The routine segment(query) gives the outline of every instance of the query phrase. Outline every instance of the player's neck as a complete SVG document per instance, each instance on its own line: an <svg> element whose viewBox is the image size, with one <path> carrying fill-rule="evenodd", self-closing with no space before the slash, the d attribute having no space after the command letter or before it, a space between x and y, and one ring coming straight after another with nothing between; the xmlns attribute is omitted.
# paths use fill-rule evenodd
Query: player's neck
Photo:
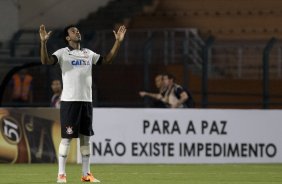
<svg viewBox="0 0 282 184"><path fill-rule="evenodd" d="M80 44L81 43L75 42L69 42L69 46L74 49L76 50L80 50L81 49Z"/></svg>

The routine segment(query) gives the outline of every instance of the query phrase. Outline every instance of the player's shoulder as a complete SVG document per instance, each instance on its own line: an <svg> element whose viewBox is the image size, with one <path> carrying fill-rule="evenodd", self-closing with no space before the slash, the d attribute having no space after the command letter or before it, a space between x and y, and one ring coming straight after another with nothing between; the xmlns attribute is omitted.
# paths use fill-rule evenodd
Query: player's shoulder
<svg viewBox="0 0 282 184"><path fill-rule="evenodd" d="M183 92L184 91L185 91L183 87L180 85L175 83L174 86L174 92L177 94L179 94Z"/></svg>
<svg viewBox="0 0 282 184"><path fill-rule="evenodd" d="M64 47L58 50L62 51L60 52L70 52L72 50L68 47Z"/></svg>
<svg viewBox="0 0 282 184"><path fill-rule="evenodd" d="M90 49L86 48L81 48L82 51L88 53L96 53Z"/></svg>
<svg viewBox="0 0 282 184"><path fill-rule="evenodd" d="M55 51L55 53L58 53L69 52L69 51L68 47L65 47L61 48Z"/></svg>
<svg viewBox="0 0 282 184"><path fill-rule="evenodd" d="M182 89L184 88L180 85L175 83L174 86L174 88L178 89Z"/></svg>
<svg viewBox="0 0 282 184"><path fill-rule="evenodd" d="M84 47L80 49L83 51L92 51L93 52L91 49L85 48Z"/></svg>
<svg viewBox="0 0 282 184"><path fill-rule="evenodd" d="M67 47L63 47L61 48L60 48L56 51L66 51L70 49Z"/></svg>

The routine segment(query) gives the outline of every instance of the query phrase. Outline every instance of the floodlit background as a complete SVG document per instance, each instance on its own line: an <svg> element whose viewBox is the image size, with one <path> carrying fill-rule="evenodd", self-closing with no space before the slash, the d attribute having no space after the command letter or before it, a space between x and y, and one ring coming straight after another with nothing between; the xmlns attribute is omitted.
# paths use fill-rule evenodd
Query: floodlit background
<svg viewBox="0 0 282 184"><path fill-rule="evenodd" d="M39 25L44 24L47 30L53 31L50 39L47 44L50 53L65 46L62 29L69 24L77 25L82 35L82 47L86 47L102 55L106 55L114 43L114 36L112 30L124 24L128 30L119 52L112 65L93 67L93 101L94 123L95 136L91 138L91 145L97 146L91 151L91 162L108 164L93 164L91 168L97 178L104 183L125 184L161 183L190 184L203 184L282 183L281 153L282 149L280 111L282 107L282 19L282 1L276 0L76 0L0 0L0 163L42 163L40 164L0 164L0 183L51 183L56 181L58 145L60 141L60 126L59 109L49 108L54 89L53 80L61 80L59 66L42 66L39 57ZM172 73L176 78L176 82L191 92L196 104L196 109L150 109L156 104L152 99L139 97L139 91L158 92L154 79L159 73ZM68 182L80 182L80 164L67 164ZM79 159L79 148L73 140L68 163L76 163ZM167 157L168 147L161 149L161 145L171 145L171 155Z"/></svg>
<svg viewBox="0 0 282 184"><path fill-rule="evenodd" d="M105 55L112 46L114 39L112 32L118 25L125 24L128 28L127 36L113 65L105 67L96 67L93 72L94 80L95 106L106 107L148 107L152 105L150 99L141 99L137 92L141 90L156 91L154 84L154 78L157 73L168 72L174 74L178 83L192 92L197 107L216 108L281 108L281 61L281 46L280 39L282 35L280 1L250 0L227 1L219 0L205 0L201 1L193 0L145 0L141 1L115 0L84 0L80 1L62 0L43 1L39 0L12 1L8 0L1 0L0 47L0 62L1 82L12 68L30 63L39 63L39 46L38 29L40 24L45 24L48 30L53 30L52 38L47 42L50 53L64 46L61 30L68 24L77 24L83 35L83 46L92 49L96 52ZM32 90L32 101L24 106L49 106L51 95L50 84L53 79L61 77L56 67L33 66L26 68L33 78ZM1 92L3 106L18 106L9 99L11 87L8 80L6 85L2 83Z"/></svg>

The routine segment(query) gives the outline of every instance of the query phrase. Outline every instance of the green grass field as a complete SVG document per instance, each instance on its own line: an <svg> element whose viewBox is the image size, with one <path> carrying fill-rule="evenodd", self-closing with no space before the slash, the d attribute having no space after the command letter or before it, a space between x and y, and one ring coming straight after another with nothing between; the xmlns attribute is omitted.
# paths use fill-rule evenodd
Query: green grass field
<svg viewBox="0 0 282 184"><path fill-rule="evenodd" d="M205 165L196 165L190 164L192 165L92 165L91 168L97 178L104 184L252 184L256 183L261 184L282 184L282 164L241 164ZM0 164L0 184L25 184L56 183L57 164L17 164L13 165L7 164ZM73 184L80 183L80 176L81 166L76 164L69 165L67 167L68 184Z"/></svg>

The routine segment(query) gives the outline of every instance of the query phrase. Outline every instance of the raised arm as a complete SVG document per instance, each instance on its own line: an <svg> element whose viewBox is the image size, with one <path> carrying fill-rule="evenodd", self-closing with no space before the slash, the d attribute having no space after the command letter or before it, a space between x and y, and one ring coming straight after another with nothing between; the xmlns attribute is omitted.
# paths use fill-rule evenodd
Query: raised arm
<svg viewBox="0 0 282 184"><path fill-rule="evenodd" d="M112 64L112 62L117 53L124 38L126 31L126 27L124 26L120 26L117 32L113 31L116 40L111 50L110 51L103 60L103 64Z"/></svg>
<svg viewBox="0 0 282 184"><path fill-rule="evenodd" d="M162 95L157 93L151 93L144 91L140 91L139 94L142 98L143 97L147 96L153 98L157 100L160 100L161 102L162 98Z"/></svg>
<svg viewBox="0 0 282 184"><path fill-rule="evenodd" d="M44 25L41 25L39 31L41 44L40 45L40 53L41 63L44 64L51 65L55 63L53 62L55 62L53 57L50 57L47 51L47 47L46 44L48 39L49 39L51 32L50 30L47 34L45 27Z"/></svg>

